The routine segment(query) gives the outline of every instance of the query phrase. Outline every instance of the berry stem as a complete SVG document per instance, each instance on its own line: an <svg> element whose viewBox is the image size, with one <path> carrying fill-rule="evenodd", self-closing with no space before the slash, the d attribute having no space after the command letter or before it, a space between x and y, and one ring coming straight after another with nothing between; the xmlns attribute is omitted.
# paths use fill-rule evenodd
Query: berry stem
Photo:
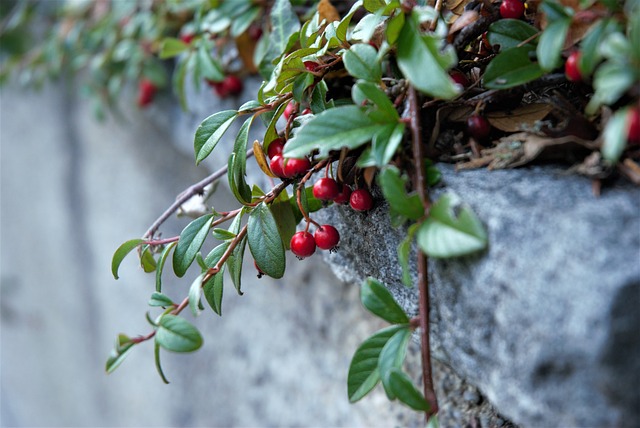
<svg viewBox="0 0 640 428"><path fill-rule="evenodd" d="M419 316L421 335L422 371L424 394L430 408L426 413L426 421L438 411L438 404L433 385L431 362L429 318L428 260L422 251L418 251L417 261L419 292ZM409 113L415 173L415 186L424 208L425 214L429 214L430 202L424 167L422 142L417 95L414 87L410 86L408 90Z"/></svg>
<svg viewBox="0 0 640 428"><path fill-rule="evenodd" d="M320 227L320 224L311 219L308 214L304 209L302 205L302 189L304 189L304 185L311 177L315 173L331 163L332 158L328 158L319 162L315 165L301 178L296 191L296 201L299 209L305 220L309 223L312 223L318 227ZM306 228L308 229L308 223Z"/></svg>

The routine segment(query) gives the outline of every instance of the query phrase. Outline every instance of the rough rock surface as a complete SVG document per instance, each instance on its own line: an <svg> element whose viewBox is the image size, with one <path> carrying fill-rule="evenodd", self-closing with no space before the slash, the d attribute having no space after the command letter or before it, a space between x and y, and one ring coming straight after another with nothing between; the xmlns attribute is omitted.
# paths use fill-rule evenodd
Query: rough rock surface
<svg viewBox="0 0 640 428"><path fill-rule="evenodd" d="M564 174L552 166L488 172L483 170L456 173L450 165L440 165L444 185L436 190L454 192L472 207L486 226L490 241L489 249L482 254L451 260L430 260L433 344L435 356L480 390L504 416L523 426L633 426L640 418L640 338L637 334L640 318L637 308L640 298L640 189L618 183L605 189L600 198L593 197L589 180ZM338 277L352 283L370 275L384 280L408 311L416 312L416 290L402 286L395 248L405 230L390 228L386 207L380 204L367 214L356 214L346 207L337 206L320 212L321 221L339 225L344 237L339 252L326 256ZM443 425L449 426L444 413Z"/></svg>

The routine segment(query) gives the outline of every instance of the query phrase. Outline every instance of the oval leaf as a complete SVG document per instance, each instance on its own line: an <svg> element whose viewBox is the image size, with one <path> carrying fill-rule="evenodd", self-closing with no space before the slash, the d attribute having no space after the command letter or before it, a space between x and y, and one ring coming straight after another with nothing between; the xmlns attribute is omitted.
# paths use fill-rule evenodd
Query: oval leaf
<svg viewBox="0 0 640 428"><path fill-rule="evenodd" d="M285 249L274 217L268 206L262 201L249 215L247 232L249 249L256 263L262 272L271 277L276 278L280 278L284 275L285 267Z"/></svg>
<svg viewBox="0 0 640 428"><path fill-rule="evenodd" d="M377 60L377 53L376 49L368 44L363 44L361 43L352 45L350 49L344 53L343 60L345 67L352 76L357 78L376 83L380 81L382 76L382 73L380 65Z"/></svg>
<svg viewBox="0 0 640 428"><path fill-rule="evenodd" d="M202 280L205 274L202 273L194 280L189 290L188 297L188 301L190 309L194 317L200 315L200 300L202 284Z"/></svg>
<svg viewBox="0 0 640 428"><path fill-rule="evenodd" d="M158 345L167 350L175 352L191 352L200 348L203 342L202 337L197 329L191 324L183 318L170 314L166 314L160 318L155 336L155 340Z"/></svg>
<svg viewBox="0 0 640 428"><path fill-rule="evenodd" d="M115 279L119 279L118 272L119 267L122 262L127 255L135 248L145 242L143 239L132 239L122 244L115 252L112 259L112 273Z"/></svg>
<svg viewBox="0 0 640 428"><path fill-rule="evenodd" d="M417 235L417 242L422 251L432 257L444 258L464 255L484 249L487 245L487 236L483 226L470 207L461 203L453 194L444 194L431 207L429 218L420 226Z"/></svg>
<svg viewBox="0 0 640 428"><path fill-rule="evenodd" d="M484 74L483 79L485 87L492 89L504 89L518 86L536 79L544 74L544 72L537 63L533 63L529 57L530 47L524 46L522 47L510 49L499 54L489 63Z"/></svg>
<svg viewBox="0 0 640 428"><path fill-rule="evenodd" d="M389 202L391 208L400 214L414 220L418 219L425 214L423 206L418 195L414 193L410 195L407 194L406 187L406 179L400 176L400 172L398 168L394 166L388 166L381 171L378 177L385 199Z"/></svg>
<svg viewBox="0 0 640 428"><path fill-rule="evenodd" d="M380 379L378 367L378 360L380 353L387 342L396 332L405 327L401 326L391 326L376 333L363 342L358 348L354 354L349 367L347 383L349 402L355 402L361 399L374 388Z"/></svg>
<svg viewBox="0 0 640 428"><path fill-rule="evenodd" d="M555 21L548 25L540 37L538 45L536 49L537 56L540 67L545 71L550 71L556 68L560 62L560 57L568 30L571 23L571 18L566 18Z"/></svg>
<svg viewBox="0 0 640 428"><path fill-rule="evenodd" d="M492 46L499 45L502 52L503 51L516 47L525 40L530 39L539 32L536 28L518 19L501 19L491 24L489 28L488 37L489 42ZM535 46L534 41L529 41L525 46L532 50Z"/></svg>
<svg viewBox="0 0 640 428"><path fill-rule="evenodd" d="M214 114L205 119L198 127L195 134L194 144L196 163L197 165L209 155L218 143L223 135L237 116L238 112L234 110L225 110Z"/></svg>
<svg viewBox="0 0 640 428"><path fill-rule="evenodd" d="M162 252L157 264L156 275L156 291L161 293L162 279L162 274L166 260L168 256L173 249L177 244L177 242L172 242L164 248L163 252Z"/></svg>
<svg viewBox="0 0 640 428"><path fill-rule="evenodd" d="M397 399L411 408L418 411L428 412L430 408L423 395L415 386L407 375L398 368L392 368L388 375L388 386Z"/></svg>
<svg viewBox="0 0 640 428"><path fill-rule="evenodd" d="M367 278L361 288L361 302L370 312L387 321L394 324L401 324L408 323L409 319L405 312L397 303L388 289L374 278Z"/></svg>
<svg viewBox="0 0 640 428"><path fill-rule="evenodd" d="M391 370L395 368L399 369L401 368L406 356L407 347L411 334L411 330L407 327L396 332L386 343L380 353L378 361L378 368L383 386L389 400L393 400L396 398L393 390L389 385L389 374Z"/></svg>
<svg viewBox="0 0 640 428"><path fill-rule="evenodd" d="M198 252L202 246L208 234L213 218L213 214L207 214L193 221L183 230L173 255L173 268L175 273L178 277L182 277L194 260Z"/></svg>

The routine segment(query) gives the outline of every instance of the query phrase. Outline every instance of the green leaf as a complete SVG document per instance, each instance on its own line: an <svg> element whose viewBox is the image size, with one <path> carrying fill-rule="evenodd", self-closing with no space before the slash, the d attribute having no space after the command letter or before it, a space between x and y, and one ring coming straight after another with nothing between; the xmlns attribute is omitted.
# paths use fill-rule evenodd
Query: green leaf
<svg viewBox="0 0 640 428"><path fill-rule="evenodd" d="M439 415L435 414L430 417L429 417L426 428L439 428L439 421L438 416Z"/></svg>
<svg viewBox="0 0 640 428"><path fill-rule="evenodd" d="M170 37L166 37L162 42L160 51L159 55L160 59L166 59L174 57L189 49L189 45L185 43L179 39Z"/></svg>
<svg viewBox="0 0 640 428"><path fill-rule="evenodd" d="M401 324L408 323L409 319L405 312L398 304L385 286L373 278L367 278L361 287L361 291L360 295L362 304L371 312L377 316L393 324Z"/></svg>
<svg viewBox="0 0 640 428"><path fill-rule="evenodd" d="M241 277L243 260L244 252L247 242L247 238L243 237L238 243L231 253L227 260L226 265L229 271L230 276L235 287L239 295L243 294L241 290Z"/></svg>
<svg viewBox="0 0 640 428"><path fill-rule="evenodd" d="M415 10L410 19L406 19L397 41L397 56L398 66L410 83L420 91L435 98L450 99L458 95L460 90L450 77L446 71L457 63L457 57L451 45L443 50L441 46L442 40L438 37L431 35L421 36L417 21L418 16Z"/></svg>
<svg viewBox="0 0 640 428"><path fill-rule="evenodd" d="M252 22L256 20L259 15L261 11L261 8L254 4L252 7L245 11L235 16L232 22L230 30L232 37L238 37L248 29Z"/></svg>
<svg viewBox="0 0 640 428"><path fill-rule="evenodd" d="M173 249L177 244L177 242L172 242L164 248L158 261L156 272L156 291L161 293L162 283L162 274L166 260L168 256Z"/></svg>
<svg viewBox="0 0 640 428"><path fill-rule="evenodd" d="M200 45L196 54L195 66L198 70L201 76L206 79L218 82L224 80L225 75L221 65L212 57L207 42Z"/></svg>
<svg viewBox="0 0 640 428"><path fill-rule="evenodd" d="M188 301L190 309L194 317L198 316L200 312L199 307L202 285L202 281L205 274L203 272L193 281L190 287L188 295Z"/></svg>
<svg viewBox="0 0 640 428"><path fill-rule="evenodd" d="M224 276L225 266L223 265L218 273L217 273L206 282L203 287L203 291L206 299L213 311L220 316L222 315L222 307L221 309L223 294Z"/></svg>
<svg viewBox="0 0 640 428"><path fill-rule="evenodd" d="M395 107L386 94L379 87L379 86L373 83L364 81L360 81L352 87L352 98L357 105L361 105L363 101L370 100L387 118L386 122L398 121L399 117Z"/></svg>
<svg viewBox="0 0 640 428"><path fill-rule="evenodd" d="M286 144L284 150L284 157L299 158L307 155L315 149L319 150L319 158L325 158L331 150L339 150L344 147L354 149L369 141L388 125L378 123L365 114L362 109L356 106L350 105L329 109L317 115L303 126Z"/></svg>
<svg viewBox="0 0 640 428"><path fill-rule="evenodd" d="M528 56L532 49L527 46L517 48L513 48L500 53L490 62L485 71L483 78L484 86L490 89L504 89L518 86L536 79L542 76L544 72L537 63L533 63Z"/></svg>
<svg viewBox="0 0 640 428"><path fill-rule="evenodd" d="M156 369L162 380L165 384L169 384L170 383L166 377L164 373L161 365L160 356L160 346L156 339L154 343L154 357Z"/></svg>
<svg viewBox="0 0 640 428"><path fill-rule="evenodd" d="M148 303L149 306L156 307L170 307L174 305L174 303L169 297L162 293L158 292L154 292L151 296L150 300Z"/></svg>
<svg viewBox="0 0 640 428"><path fill-rule="evenodd" d="M608 121L603 132L603 143L601 148L601 152L604 159L611 163L615 164L619 159L627 143L627 129L629 128L630 108L625 108L617 111Z"/></svg>
<svg viewBox="0 0 640 428"><path fill-rule="evenodd" d="M177 94L180 105L183 111L187 111L187 105L185 89L185 82L189 64L192 60L191 61L192 56L190 54L188 57L180 59L177 64L174 70L172 78L172 85Z"/></svg>
<svg viewBox="0 0 640 428"><path fill-rule="evenodd" d="M388 20L385 32L386 39L389 45L394 45L399 37L400 32L404 25L405 19L405 13L398 13Z"/></svg>
<svg viewBox="0 0 640 428"><path fill-rule="evenodd" d="M396 398L393 390L389 384L389 375L392 369L400 369L406 357L407 346L411 335L410 327L406 327L397 331L386 343L380 353L378 361L378 368L383 386L390 401Z"/></svg>
<svg viewBox="0 0 640 428"><path fill-rule="evenodd" d="M312 186L304 188L304 192L301 192L301 203L303 208L306 213L312 213L317 211L323 208L323 202L319 200L313 196L313 191ZM299 209L296 198L297 192L297 185L296 185L292 196L289 200L291 208L293 212L296 225L303 219L303 216Z"/></svg>
<svg viewBox="0 0 640 428"><path fill-rule="evenodd" d="M454 194L444 194L431 206L429 218L421 224L417 233L417 242L422 251L432 257L441 258L456 257L472 253L486 248L488 239L482 224L470 207L463 203Z"/></svg>
<svg viewBox="0 0 640 428"><path fill-rule="evenodd" d="M389 203L392 209L412 220L416 220L424 216L425 212L419 196L416 193L408 194L406 189L407 181L406 177L401 176L398 168L390 165L382 169L378 176L378 180L385 198Z"/></svg>
<svg viewBox="0 0 640 428"><path fill-rule="evenodd" d="M381 80L382 74L381 68L377 58L377 50L370 45L362 43L358 43L351 46L349 50L344 53L343 60L345 67L351 76L371 82L377 83Z"/></svg>
<svg viewBox="0 0 640 428"><path fill-rule="evenodd" d="M276 200L271 204L270 208L277 226L279 234L283 243L285 250L289 249L291 237L295 234L297 223L292 206L288 197L282 200Z"/></svg>
<svg viewBox="0 0 640 428"><path fill-rule="evenodd" d="M128 355L133 348L135 344L129 337L123 334L117 336L115 348L111 352L107 360L105 367L106 373L109 374L116 370Z"/></svg>
<svg viewBox="0 0 640 428"><path fill-rule="evenodd" d="M285 267L285 251L276 221L269 207L262 201L249 215L247 232L249 248L252 255L256 263L262 272L271 277L276 278L280 278L284 275Z"/></svg>
<svg viewBox="0 0 640 428"><path fill-rule="evenodd" d="M300 22L289 0L276 0L271 9L270 15L272 28L272 32L270 38L270 44L278 49L279 54L285 52L291 35L298 32L300 29Z"/></svg>
<svg viewBox="0 0 640 428"><path fill-rule="evenodd" d="M430 408L423 395L415 386L410 379L404 372L397 368L393 368L388 372L387 384L392 393L398 400L415 410L424 412L428 412Z"/></svg>
<svg viewBox="0 0 640 428"><path fill-rule="evenodd" d="M127 255L134 249L145 242L143 239L132 239L122 244L115 252L112 259L112 273L115 279L119 279L118 273L119 267L122 262Z"/></svg>
<svg viewBox="0 0 640 428"><path fill-rule="evenodd" d="M601 60L602 56L598 48L609 34L619 30L619 24L614 19L606 18L596 22L590 29L581 42L579 69L583 76L590 76L593 72Z"/></svg>
<svg viewBox="0 0 640 428"><path fill-rule="evenodd" d="M229 184L233 194L239 202L244 204L251 202L251 189L247 184L245 180L246 172L246 155L249 129L255 116L250 116L243 124L239 131L234 144L234 151L229 159L228 176Z"/></svg>
<svg viewBox="0 0 640 428"><path fill-rule="evenodd" d="M208 234L213 218L213 214L207 214L194 220L183 230L173 255L173 265L174 273L179 277L183 276L192 263L203 244Z"/></svg>
<svg viewBox="0 0 640 428"><path fill-rule="evenodd" d="M571 18L567 18L554 21L547 26L541 35L536 50L539 66L544 71L550 71L559 66L560 62L561 54L568 30L571 23Z"/></svg>
<svg viewBox="0 0 640 428"><path fill-rule="evenodd" d="M239 113L234 110L226 110L215 113L204 120L196 130L194 142L196 164L198 164L208 156L216 146L223 135L227 130Z"/></svg>
<svg viewBox="0 0 640 428"><path fill-rule="evenodd" d="M354 354L349 367L347 382L349 401L353 403L361 399L373 389L380 380L380 375L378 367L378 361L380 353L387 342L395 333L406 327L399 325L395 325L379 331L363 342L358 348Z"/></svg>
<svg viewBox="0 0 640 428"><path fill-rule="evenodd" d="M322 80L316 84L312 92L311 96L310 107L313 113L316 114L323 112L329 108L333 107L332 102L327 104L326 96L328 89L326 82Z"/></svg>
<svg viewBox="0 0 640 428"><path fill-rule="evenodd" d="M203 342L202 337L197 329L191 324L183 318L169 314L165 314L159 320L155 338L156 343L164 349L175 352L191 352L200 348Z"/></svg>
<svg viewBox="0 0 640 428"><path fill-rule="evenodd" d="M371 148L375 166L382 167L390 162L397 150L403 140L406 124L399 122L394 125L390 125L373 137Z"/></svg>
<svg viewBox="0 0 640 428"><path fill-rule="evenodd" d="M402 280L404 285L408 287L413 286L413 281L411 275L409 261L409 257L411 249L411 245L415 236L416 230L417 232L418 224L413 223L408 229L407 234L397 247L398 260L402 270Z"/></svg>
<svg viewBox="0 0 640 428"><path fill-rule="evenodd" d="M141 266L146 274L147 273L154 272L156 269L157 263L152 253L151 254L151 249L149 245L145 245L142 250L140 260Z"/></svg>
<svg viewBox="0 0 640 428"><path fill-rule="evenodd" d="M369 12L370 12L374 13L380 9L385 7L387 5L386 4L384 0L364 0L363 4L365 9Z"/></svg>
<svg viewBox="0 0 640 428"><path fill-rule="evenodd" d="M610 61L604 63L597 68L594 74L593 84L595 92L585 109L587 115L594 115L602 104L610 105L617 101L627 90L633 86L635 80L634 73L634 69L628 65Z"/></svg>
<svg viewBox="0 0 640 428"><path fill-rule="evenodd" d="M488 38L489 42L492 46L496 45L500 45L500 50L505 51L509 49L514 48L524 41L532 38L538 31L536 28L519 19L501 19L489 25ZM525 46L532 51L535 47L535 41L531 39Z"/></svg>

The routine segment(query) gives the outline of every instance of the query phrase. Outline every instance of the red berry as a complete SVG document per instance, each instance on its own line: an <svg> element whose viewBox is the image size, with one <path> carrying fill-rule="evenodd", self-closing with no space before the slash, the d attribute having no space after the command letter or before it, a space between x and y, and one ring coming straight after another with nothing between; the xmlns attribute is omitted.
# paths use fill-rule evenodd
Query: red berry
<svg viewBox="0 0 640 428"><path fill-rule="evenodd" d="M276 176L281 178L285 178L284 169L284 159L282 155L279 154L272 157L269 165L272 172Z"/></svg>
<svg viewBox="0 0 640 428"><path fill-rule="evenodd" d="M306 69L311 72L315 72L318 69L319 65L318 63L311 61L304 61L304 63L303 63Z"/></svg>
<svg viewBox="0 0 640 428"><path fill-rule="evenodd" d="M313 193L314 197L320 200L329 201L334 199L340 193L340 189L337 183L334 179L328 177L324 177L315 182L313 189Z"/></svg>
<svg viewBox="0 0 640 428"><path fill-rule="evenodd" d="M339 232L333 226L329 225L323 225L316 230L314 234L316 245L320 248L324 250L330 250L334 249L337 245L339 241L340 237Z"/></svg>
<svg viewBox="0 0 640 428"><path fill-rule="evenodd" d="M145 107L152 102L156 92L157 88L150 80L144 78L139 81L139 87L137 103L139 107Z"/></svg>
<svg viewBox="0 0 640 428"><path fill-rule="evenodd" d="M632 144L640 145L640 107L637 107L630 110L628 114L628 127L627 138L629 143Z"/></svg>
<svg viewBox="0 0 640 428"><path fill-rule="evenodd" d="M367 211L371 209L373 205L373 199L370 193L367 189L357 189L351 193L350 200L350 204L353 209L357 211Z"/></svg>
<svg viewBox="0 0 640 428"><path fill-rule="evenodd" d="M504 0L500 6L500 14L502 18L509 19L519 19L523 17L525 9L524 3L520 0Z"/></svg>
<svg viewBox="0 0 640 428"><path fill-rule="evenodd" d="M284 173L285 177L290 178L296 177L301 175L308 171L311 167L310 161L306 158L298 159L294 158L284 159Z"/></svg>
<svg viewBox="0 0 640 428"><path fill-rule="evenodd" d="M248 34L251 39L255 41L259 39L262 36L263 32L262 28L258 27L259 26L251 25L248 30Z"/></svg>
<svg viewBox="0 0 640 428"><path fill-rule="evenodd" d="M228 93L233 96L237 95L241 93L243 89L243 84L242 80L238 77L234 75L229 75L225 77L222 83Z"/></svg>
<svg viewBox="0 0 640 428"><path fill-rule="evenodd" d="M485 117L475 114L470 116L467 120L467 130L470 136L474 138L479 141L485 140L490 135L491 129L491 125Z"/></svg>
<svg viewBox="0 0 640 428"><path fill-rule="evenodd" d="M333 202L337 204L344 204L348 202L349 202L351 194L351 190L346 184L342 184L342 188L341 189L334 199Z"/></svg>
<svg viewBox="0 0 640 428"><path fill-rule="evenodd" d="M270 143L267 149L267 154L270 159L274 157L276 155L282 154L284 147L284 139L281 138L277 138Z"/></svg>
<svg viewBox="0 0 640 428"><path fill-rule="evenodd" d="M568 80L575 82L578 82L582 80L582 75L579 68L580 55L580 51L575 51L570 54L565 63L565 74Z"/></svg>
<svg viewBox="0 0 640 428"><path fill-rule="evenodd" d="M195 37L196 36L192 33L185 33L180 36L181 41L185 43L186 44L191 44L192 41Z"/></svg>
<svg viewBox="0 0 640 428"><path fill-rule="evenodd" d="M288 121L291 116L297 111L297 107L294 101L291 102L290 101L285 109L283 114L286 120Z"/></svg>
<svg viewBox="0 0 640 428"><path fill-rule="evenodd" d="M316 246L316 242L313 236L309 232L302 231L295 233L291 239L290 244L291 251L298 257L302 259L303 258L311 256L315 252Z"/></svg>
<svg viewBox="0 0 640 428"><path fill-rule="evenodd" d="M455 70L450 73L451 78L454 82L464 87L466 87L469 85L469 81L465 75L465 74L459 71Z"/></svg>

